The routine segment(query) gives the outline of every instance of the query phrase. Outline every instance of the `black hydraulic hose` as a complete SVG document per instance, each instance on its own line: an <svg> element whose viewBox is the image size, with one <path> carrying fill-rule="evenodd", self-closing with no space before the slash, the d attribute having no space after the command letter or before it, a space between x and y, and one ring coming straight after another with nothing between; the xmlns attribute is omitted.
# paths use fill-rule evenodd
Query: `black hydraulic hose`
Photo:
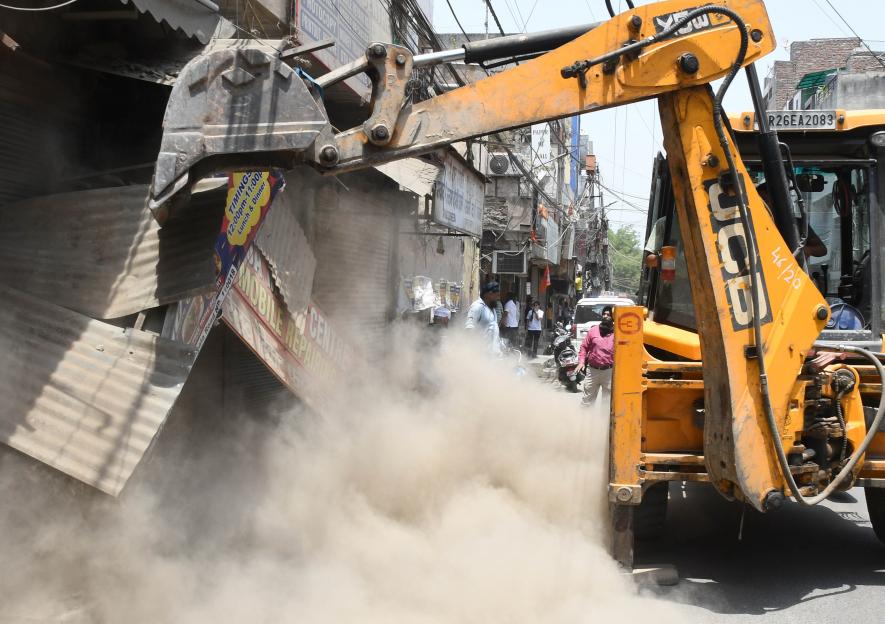
<svg viewBox="0 0 885 624"><path fill-rule="evenodd" d="M881 424L885 418L885 391L880 396L879 404L876 415L863 440L842 469L826 488L819 494L810 498L805 498L800 495L796 497L799 502L806 505L813 505L825 499L848 477L859 460L873 440ZM834 347L819 343L815 343L815 347L821 350L825 350L856 353L870 360L877 369L884 389L885 387L885 368L879 360L877 354L861 348L850 345L839 345ZM796 485L791 473L788 473L791 489ZM780 448L780 442L778 437L778 445Z"/></svg>
<svg viewBox="0 0 885 624"><path fill-rule="evenodd" d="M813 497L803 497L793 476L782 443L771 403L764 354L761 325L758 313L760 308L757 257L758 253L755 234L750 227L747 206L737 175L737 169L723 125L723 119L727 120L722 109L722 98L745 58L748 42L746 27L742 19L733 11L720 7L704 7L707 11L720 13L731 18L738 26L741 36L741 45L733 67L720 86L713 101L713 122L736 186L736 195L740 216L746 237L750 282L753 332L760 374L760 388L763 407L783 476L793 496L801 505L812 506L827 498L849 475L871 442L885 415L885 391L880 397L880 405L875 419L864 440L843 468L821 493ZM871 360L878 370L885 389L885 368L876 356L864 349L846 345L839 345L838 350L858 353Z"/></svg>
<svg viewBox="0 0 885 624"><path fill-rule="evenodd" d="M632 0L626 0L626 3L629 9L635 9L635 7Z"/></svg>
<svg viewBox="0 0 885 624"><path fill-rule="evenodd" d="M838 392L834 399L834 404L836 417L840 425L842 432L842 439L839 460L840 464L844 461L847 448L847 443L848 439L847 432L847 426L841 405L841 401L844 395L844 392Z"/></svg>
<svg viewBox="0 0 885 624"><path fill-rule="evenodd" d="M806 208L805 203L800 191L790 148L786 143L780 142L779 145L783 154L786 159L789 173L789 177L796 192L797 204L799 210L801 222L800 240L796 248L793 252L794 257L800 265L804 267L806 265L803 250L807 244L809 224L809 217Z"/></svg>
<svg viewBox="0 0 885 624"><path fill-rule="evenodd" d="M713 6L703 6L690 11L679 20L660 32L641 40L634 42L591 59L577 61L571 65L561 69L562 78L572 78L585 73L589 68L607 61L618 60L621 56L636 53L650 45L670 38L688 23L699 16L707 14L720 14L730 18L738 24L741 35L742 47L739 63L731 68L730 75L726 77L718 93L720 95L724 95L723 85L727 91L727 88L742 65L745 57L748 44L748 36L743 22L737 13L725 7Z"/></svg>
<svg viewBox="0 0 885 624"><path fill-rule="evenodd" d="M612 5L611 0L605 0L605 3L610 17L614 18L616 14L614 10Z"/></svg>
<svg viewBox="0 0 885 624"><path fill-rule="evenodd" d="M753 340L757 348L757 359L759 367L761 400L781 471L794 498L801 504L809 506L814 505L825 499L844 481L871 442L885 415L885 392L881 394L878 412L864 440L840 472L820 494L807 498L802 495L792 473L783 447L771 402L763 346L761 324L758 313L760 308L757 258L758 250L754 231L750 227L746 197L741 187L736 165L724 124L729 123L722 106L723 97L743 64L748 47L748 35L745 23L736 12L725 7L713 6L704 6L691 11L668 28L655 35L592 59L577 62L560 70L563 78L580 77L591 67L609 60L616 60L623 54L637 51L649 45L668 38L690 21L703 14L719 14L728 17L738 28L740 36L740 47L734 63L723 80L713 99L713 123L735 185L737 203L746 238L752 311ZM837 350L855 352L871 360L878 370L885 389L885 368L876 356L867 350L847 345L840 345ZM614 18L611 2L607 0L607 5Z"/></svg>

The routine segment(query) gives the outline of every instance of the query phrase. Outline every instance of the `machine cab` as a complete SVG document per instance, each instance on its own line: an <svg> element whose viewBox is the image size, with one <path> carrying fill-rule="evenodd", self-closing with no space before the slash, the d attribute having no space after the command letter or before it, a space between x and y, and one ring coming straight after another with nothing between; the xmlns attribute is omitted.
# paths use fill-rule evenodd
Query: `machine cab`
<svg viewBox="0 0 885 624"><path fill-rule="evenodd" d="M794 174L791 192L804 198L805 214L795 214L801 239L805 241L803 254L808 273L831 306L831 320L819 338L826 341L850 342L878 351L882 348L883 293L881 285L883 265L882 243L885 239L885 220L881 215L878 199L883 190L877 166L880 157L885 158L885 110L860 111L769 111L769 122L777 128L780 141L789 147ZM653 321L690 330L696 329L690 282L686 278L686 266L666 159L660 154L654 164L644 251L652 256L642 272L641 297ZM744 113L731 119L738 150L760 194L765 199L764 175L756 141L754 113ZM660 251L665 246L675 247L675 274L660 271Z"/></svg>

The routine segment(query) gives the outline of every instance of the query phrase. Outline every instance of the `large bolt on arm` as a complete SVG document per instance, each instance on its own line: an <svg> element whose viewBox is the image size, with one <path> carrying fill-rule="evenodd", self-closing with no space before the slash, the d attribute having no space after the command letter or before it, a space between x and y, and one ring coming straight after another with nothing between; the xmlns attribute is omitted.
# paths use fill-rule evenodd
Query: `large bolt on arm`
<svg viewBox="0 0 885 624"><path fill-rule="evenodd" d="M412 57L408 50L390 44L372 43L360 59L318 78L313 85L320 89L355 75L366 74L372 82L371 114L365 124L333 135L323 107L302 77L257 43L216 49L188 63L173 90L164 121L164 133L149 203L160 219L167 211L166 204L202 176L214 171L275 166L291 167L304 161L329 174L362 168L432 151L454 142L507 129L651 98L667 92L708 83L726 75L734 61L735 23L716 13L704 14L656 41L696 6L695 0L671 0L632 9L604 23L465 44L463 48ZM475 62L516 56L531 59L500 73L411 106L407 101L406 88L414 67L459 59ZM724 0L723 5L736 12L754 33L743 63L749 64L773 50L774 40L762 0ZM579 80L563 78L575 66Z"/></svg>

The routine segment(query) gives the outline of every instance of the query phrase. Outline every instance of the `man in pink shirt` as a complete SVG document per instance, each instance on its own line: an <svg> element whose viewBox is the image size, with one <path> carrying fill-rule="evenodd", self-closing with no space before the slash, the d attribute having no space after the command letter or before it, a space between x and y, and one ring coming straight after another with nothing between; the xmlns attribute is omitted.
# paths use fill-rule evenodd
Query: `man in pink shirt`
<svg viewBox="0 0 885 624"><path fill-rule="evenodd" d="M586 374L583 389L582 405L590 407L594 404L601 388L603 404L608 405L610 399L613 358L614 336L614 330L611 307L607 306L602 313L602 321L588 331L580 347L579 356L579 365Z"/></svg>

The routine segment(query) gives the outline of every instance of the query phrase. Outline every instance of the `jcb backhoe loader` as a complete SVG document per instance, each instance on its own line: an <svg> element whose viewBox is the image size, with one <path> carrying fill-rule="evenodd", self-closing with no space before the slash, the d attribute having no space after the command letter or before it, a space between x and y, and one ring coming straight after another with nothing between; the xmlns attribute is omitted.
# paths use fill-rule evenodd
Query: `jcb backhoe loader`
<svg viewBox="0 0 885 624"><path fill-rule="evenodd" d="M606 22L587 27L464 44L464 48L414 56L404 47L382 43L369 44L364 56L313 81L255 43L220 46L184 67L169 100L149 205L161 223L172 211L187 210L187 190L202 176L219 171L307 165L330 175L425 153L456 141L539 122L652 98L658 98L678 230L680 258L675 277L694 302L691 328L661 317L649 319L641 306L617 309L615 372L611 417L609 498L612 506L614 555L627 565L632 562L634 512L660 508L661 484L673 480L707 481L725 497L740 500L763 512L778 509L788 496L810 506L859 481L868 488L885 487L885 437L878 432L883 420L881 348L817 341L830 317L830 306L804 269L804 228L797 226L779 140L766 117L753 63L775 48L775 39L762 0L730 0L700 7L692 0L669 0L630 9ZM414 68L460 59L470 63L516 57L535 57L496 75L411 105L405 91ZM723 94L744 67L758 118L758 159L769 189L766 204L757 193L722 109ZM322 89L362 72L372 81L371 113L363 124L343 131L332 129L323 106ZM874 528L885 537L885 504L878 488L869 498ZM666 244L662 262L671 276L676 250ZM722 79L715 94L709 83Z"/></svg>

